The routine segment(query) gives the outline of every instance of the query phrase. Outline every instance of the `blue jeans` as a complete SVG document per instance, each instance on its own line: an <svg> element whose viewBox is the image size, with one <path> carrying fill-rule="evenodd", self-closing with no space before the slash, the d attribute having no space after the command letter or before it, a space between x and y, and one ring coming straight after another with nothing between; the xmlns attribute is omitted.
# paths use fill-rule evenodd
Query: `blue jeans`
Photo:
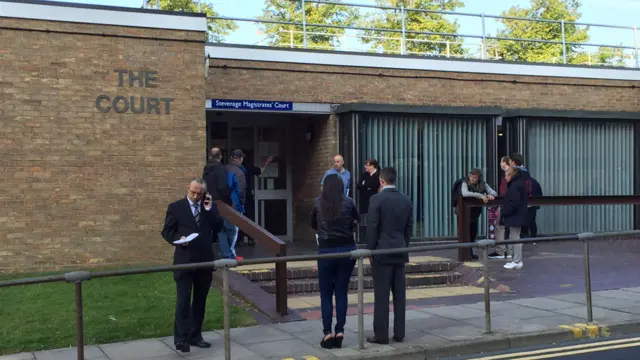
<svg viewBox="0 0 640 360"><path fill-rule="evenodd" d="M222 231L218 233L218 237L220 248L221 258L226 259L235 259L236 257L235 247L238 235L238 228L224 220L224 225Z"/></svg>
<svg viewBox="0 0 640 360"><path fill-rule="evenodd" d="M339 259L318 259L318 271L321 301L321 309L324 335L331 334L332 321L333 315L333 297L335 293L336 315L336 320L335 333L343 333L345 324L348 305L348 293L350 280L356 261L349 258L343 258ZM355 246L345 246L332 248L318 249L318 253L322 254L348 252L356 249Z"/></svg>

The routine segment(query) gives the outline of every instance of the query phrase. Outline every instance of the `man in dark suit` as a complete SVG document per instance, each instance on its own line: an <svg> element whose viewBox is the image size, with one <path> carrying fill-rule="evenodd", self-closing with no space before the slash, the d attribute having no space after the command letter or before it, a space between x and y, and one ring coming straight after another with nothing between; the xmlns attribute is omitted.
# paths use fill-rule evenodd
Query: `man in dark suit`
<svg viewBox="0 0 640 360"><path fill-rule="evenodd" d="M380 170L380 177L381 191L371 197L368 210L366 243L369 250L383 250L403 248L408 247L412 230L412 223L413 205L411 199L397 190L395 186L398 173L391 166ZM409 259L408 254L376 255L371 260L374 288L374 336L366 339L369 343L389 344L389 292L393 293L394 321L394 340L401 343L404 339L405 330L406 293L405 284L405 265Z"/></svg>
<svg viewBox="0 0 640 360"><path fill-rule="evenodd" d="M187 190L187 196L170 204L167 210L163 229L161 233L164 239L175 248L173 264L183 264L214 261L214 255L212 246L213 238L221 229L221 220L216 206L210 194L206 192L206 184L204 180L198 177L191 181ZM202 338L201 330L205 314L205 306L212 279L212 269L200 269L191 271L174 271L174 278L177 289L177 298L174 328L174 341L177 350L184 352L190 352L190 345L205 348L212 346ZM177 245L174 242L185 238L194 233L198 233L197 237L189 242ZM193 290L193 302L191 296Z"/></svg>

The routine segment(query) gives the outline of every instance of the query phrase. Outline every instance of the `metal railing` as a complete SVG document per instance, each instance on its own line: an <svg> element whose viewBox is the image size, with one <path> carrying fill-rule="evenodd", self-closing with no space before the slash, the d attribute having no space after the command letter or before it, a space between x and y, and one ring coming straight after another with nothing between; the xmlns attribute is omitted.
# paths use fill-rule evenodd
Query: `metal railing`
<svg viewBox="0 0 640 360"><path fill-rule="evenodd" d="M640 205L640 195L609 195L605 196L552 196L532 197L528 199L528 205L535 206L556 206L579 205L632 205L636 206ZM467 243L471 241L470 226L470 209L473 207L495 207L503 204L504 198L499 196L487 203L475 198L469 198L459 197L457 204L457 231L459 243ZM470 255L468 251L458 250L458 261L470 261Z"/></svg>
<svg viewBox="0 0 640 360"><path fill-rule="evenodd" d="M302 21L298 22L250 18L218 16L208 18L213 21L220 20L264 24L276 24L293 26L302 29L303 38L302 48L313 49L315 45L309 45L309 37L313 32L309 32L308 28L354 30L364 32L372 32L396 34L400 34L399 39L400 43L399 54L407 55L407 42L416 41L407 35L422 36L434 36L459 39L479 39L481 43L480 59L490 59L488 53L490 48L496 45L490 43L503 41L545 44L554 44L562 47L561 55L563 64L568 64L568 59L572 54L567 51L568 47L598 47L632 51L633 67L640 68L640 60L638 40L638 26L625 26L576 22L572 21L537 19L459 12L438 10L428 10L411 8L373 5L330 1L306 0L289 0L300 2L302 7ZM305 4L322 4L339 5L354 8L364 8L400 12L401 24L401 29L375 28L329 24L308 23L306 19ZM411 12L477 18L481 20L481 35L470 34L448 33L409 30L407 14ZM487 19L559 24L561 35L558 40L536 39L512 38L489 35L487 31ZM567 38L566 32L567 26L580 26L624 30L630 30L633 35L633 46L596 44L592 43L570 42ZM336 35L323 33L323 36L334 36ZM542 62L550 62L552 59L547 59ZM396 38L384 38L390 40ZM397 52L391 49L391 53Z"/></svg>
<svg viewBox="0 0 640 360"><path fill-rule="evenodd" d="M225 359L231 360L230 310L229 269L246 265L308 261L323 259L351 258L357 260L358 325L358 347L364 350L364 259L379 255L402 254L443 250L478 248L482 249L483 274L484 284L485 328L487 334L492 333L490 291L489 248L497 243L492 240L481 240L475 243L436 245L385 250L367 250L361 249L343 253L307 255L241 260L222 259L211 262L117 270L97 272L83 271L76 271L61 275L0 281L0 288L57 282L68 282L74 284L75 292L75 300L77 343L77 360L84 360L84 331L82 286L83 282L101 278L184 270L209 269L217 269L222 270L223 322L223 336ZM586 317L589 323L593 321L593 311L590 270L590 259L589 242L593 240L600 240L615 236L622 237L640 235L640 231L624 231L597 234L591 233L584 233L572 235L503 241L499 244L508 245L533 243L579 241L583 243L586 307Z"/></svg>

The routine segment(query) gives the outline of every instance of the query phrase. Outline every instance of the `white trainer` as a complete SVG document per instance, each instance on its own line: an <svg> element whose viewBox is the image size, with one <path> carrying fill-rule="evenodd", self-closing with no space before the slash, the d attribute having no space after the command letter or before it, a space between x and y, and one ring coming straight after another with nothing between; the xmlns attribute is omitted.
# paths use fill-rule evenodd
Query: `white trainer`
<svg viewBox="0 0 640 360"><path fill-rule="evenodd" d="M510 262L502 266L506 269L510 269L511 270L516 269L516 270L524 268L523 267L523 263L521 262L518 263Z"/></svg>

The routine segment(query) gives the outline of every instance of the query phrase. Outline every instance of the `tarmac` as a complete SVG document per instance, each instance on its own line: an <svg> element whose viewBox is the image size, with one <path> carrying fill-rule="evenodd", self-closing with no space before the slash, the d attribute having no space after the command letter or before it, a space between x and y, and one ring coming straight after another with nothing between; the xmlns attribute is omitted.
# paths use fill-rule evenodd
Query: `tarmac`
<svg viewBox="0 0 640 360"><path fill-rule="evenodd" d="M365 343L365 349L359 349L357 341L357 315L348 316L343 348L327 350L319 346L322 335L321 320L309 320L231 329L231 359L276 359L280 360L351 359L437 359L443 357L497 351L581 339L603 337L640 331L640 286L615 290L597 291L593 293L593 323L587 324L586 298L584 292L491 302L492 334L485 334L484 302L445 306L429 306L407 310L406 317L407 334L404 342L385 345L376 345ZM223 330L205 332L204 338L213 344L209 349L192 348L191 352L183 354L174 350L172 337L139 340L119 343L86 346L84 358L94 360L135 360L224 359L223 340ZM67 360L76 359L76 348L52 350L3 356L0 360ZM372 334L372 313L364 316L366 337Z"/></svg>

